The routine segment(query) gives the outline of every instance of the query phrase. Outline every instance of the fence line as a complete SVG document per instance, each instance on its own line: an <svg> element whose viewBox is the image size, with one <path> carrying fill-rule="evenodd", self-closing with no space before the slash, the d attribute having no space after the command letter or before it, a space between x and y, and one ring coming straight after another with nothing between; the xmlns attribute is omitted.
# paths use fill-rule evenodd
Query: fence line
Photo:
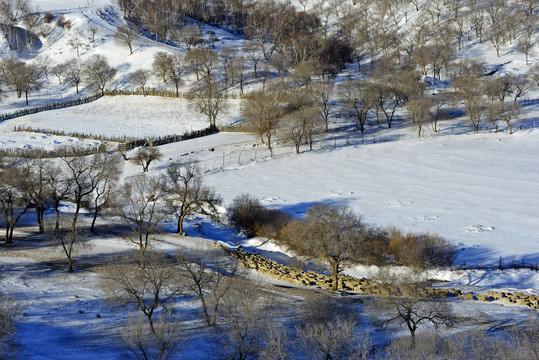
<svg viewBox="0 0 539 360"><path fill-rule="evenodd" d="M23 116L38 113L44 111L60 109L84 104L92 102L102 97L102 94L96 94L94 95L77 99L48 104L30 108L19 110L13 113L4 114L0 115L0 122Z"/></svg>
<svg viewBox="0 0 539 360"><path fill-rule="evenodd" d="M212 125L204 129L191 131L187 131L181 135L173 135L155 138L137 139L123 142L118 145L118 151L126 151L141 146L158 146L167 144L201 137L209 135L215 133L219 132L218 128Z"/></svg>
<svg viewBox="0 0 539 360"><path fill-rule="evenodd" d="M192 100L196 98L196 96L190 93L180 93L178 97L175 91L159 89L151 88L145 88L143 92L141 88L134 88L126 90L105 90L105 95L110 96L131 96L135 95L144 96L154 96ZM242 99L244 96L237 94L228 94L223 96L223 98L228 100L233 99Z"/></svg>
<svg viewBox="0 0 539 360"><path fill-rule="evenodd" d="M67 157L77 157L90 155L98 153L110 152L104 144L97 145L87 148L65 146L58 149L51 150L37 149L22 149L18 148L0 149L0 156L19 158L56 158L64 156Z"/></svg>

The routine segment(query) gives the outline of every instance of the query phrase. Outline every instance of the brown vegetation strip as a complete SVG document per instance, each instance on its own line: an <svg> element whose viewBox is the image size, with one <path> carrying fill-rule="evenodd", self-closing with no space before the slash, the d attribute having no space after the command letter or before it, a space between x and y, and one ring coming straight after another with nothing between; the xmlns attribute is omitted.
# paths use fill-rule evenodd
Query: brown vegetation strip
<svg viewBox="0 0 539 360"><path fill-rule="evenodd" d="M331 277L311 271L305 271L292 267L280 264L273 260L265 258L261 255L246 251L240 248L236 249L231 249L221 245L226 252L239 260L243 267L255 270L279 280L290 282L303 286L312 286L322 289L330 290L332 283ZM511 293L505 292L487 291L487 295L467 293L463 293L458 289L439 289L426 286L416 295L423 297L439 297L458 296L465 300L492 301L496 300L509 302L510 303L535 309L539 309L539 296L526 294L519 292ZM367 295L389 295L387 287L383 286L372 280L364 278L360 279L347 275L340 274L338 288L342 290ZM390 291L401 293L406 292L405 288L396 288Z"/></svg>

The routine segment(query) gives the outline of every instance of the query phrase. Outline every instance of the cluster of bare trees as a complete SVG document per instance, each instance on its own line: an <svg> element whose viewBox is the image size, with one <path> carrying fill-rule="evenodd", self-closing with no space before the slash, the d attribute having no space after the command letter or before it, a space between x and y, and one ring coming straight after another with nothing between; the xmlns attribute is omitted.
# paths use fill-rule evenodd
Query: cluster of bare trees
<svg viewBox="0 0 539 360"><path fill-rule="evenodd" d="M84 237L81 233L79 215L84 208L90 212L90 233L95 233L98 216L119 216L129 229L125 235L129 241L133 242L139 251L141 263L144 266L144 255L158 227L166 216L174 214L177 218L178 232L182 235L184 218L193 213L201 213L216 216L221 199L213 189L203 184L201 171L193 164L184 165L173 164L162 177L138 175L120 185L120 180L124 160L120 154L103 152L88 156L74 156L67 153L56 160L37 157L15 158L5 159L0 168L0 218L5 229L4 242L9 243L13 242L13 233L22 216L31 211L35 211L39 233L47 233L47 237L56 242L61 246L68 260L69 271L73 270L73 253ZM69 202L73 208L69 216L61 211L61 206ZM46 219L45 214L46 210L55 210L55 218L51 220Z"/></svg>
<svg viewBox="0 0 539 360"><path fill-rule="evenodd" d="M11 58L5 58L0 63L0 69L5 85L14 88L17 94L18 98L21 98L24 93L26 104L28 104L28 95L30 91L39 89L41 86L41 81L43 74L40 68L36 65L27 63Z"/></svg>
<svg viewBox="0 0 539 360"><path fill-rule="evenodd" d="M463 358L485 354L496 356L518 354L515 358L536 358L537 321L532 318L526 323L508 328L500 335L489 335L481 328L446 336L425 329L432 326L437 329L452 328L467 321L454 313L451 302L440 298L423 298L417 295L424 285L411 273L410 277L392 274L383 269L376 276L379 285L387 290L386 295L371 299L343 298L324 294L303 292L301 298L294 294L292 302L285 300L291 296L270 285L263 285L240 275L234 262L219 249L184 249L172 256L147 253L146 267L142 268L127 257L106 267L104 285L119 302L136 307L138 315L132 314L121 332L122 342L135 358L145 359L149 358L164 359L179 353L190 335L174 307L183 296L196 295L200 302L200 319L207 327L208 341L216 341L218 358L280 360L292 358L301 359L368 359L373 358L396 359L424 358L429 359ZM399 337L388 343L373 342L365 329L364 315L370 316L375 326L394 326L407 328L411 337Z"/></svg>
<svg viewBox="0 0 539 360"><path fill-rule="evenodd" d="M25 62L11 57L0 60L0 75L6 86L13 88L16 92L19 99L24 94L27 106L29 102L28 96L30 92L42 88L44 80L48 78L49 71L57 77L59 84L67 82L75 86L78 94L80 82L85 82L92 89L98 91L104 94L106 86L111 82L117 71L111 66L103 55L96 54L83 62L76 57L66 62L50 67L50 59L47 57L42 57L33 62Z"/></svg>
<svg viewBox="0 0 539 360"><path fill-rule="evenodd" d="M4 35L10 50L14 50L19 54L23 53L28 54L34 47L43 31L42 27L43 21L32 5L29 0L3 0L0 4L0 33Z"/></svg>
<svg viewBox="0 0 539 360"><path fill-rule="evenodd" d="M73 58L64 63L57 64L51 68L51 72L56 76L59 84L68 83L76 87L76 92L79 93L79 85L84 82L87 84L90 89L101 92L103 95L107 86L113 79L116 74L116 69L111 66L105 56L99 54L95 54L83 62L77 58Z"/></svg>
<svg viewBox="0 0 539 360"><path fill-rule="evenodd" d="M226 28L229 30L239 32L243 31L249 7L250 6L242 1L229 1L213 0L201 1L191 0L169 1L162 0L154 1L118 0L117 2L123 12L124 17L131 20L135 23L139 24L157 40L166 42L169 40L175 41L185 38L189 32L193 30L188 23L188 19L193 19L197 21L199 29L203 22Z"/></svg>

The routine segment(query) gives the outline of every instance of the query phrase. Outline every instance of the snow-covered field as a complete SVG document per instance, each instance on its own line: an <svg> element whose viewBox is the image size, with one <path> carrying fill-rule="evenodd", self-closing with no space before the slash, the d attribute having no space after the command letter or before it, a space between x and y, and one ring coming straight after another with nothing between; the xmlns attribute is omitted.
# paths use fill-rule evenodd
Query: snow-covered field
<svg viewBox="0 0 539 360"><path fill-rule="evenodd" d="M43 131L59 131L68 134L79 134L95 136L102 136L106 138L137 138L156 137L183 133L206 128L209 124L207 117L199 113L192 102L188 100L150 96L120 96L116 97L105 97L87 104L58 110L42 112L6 121L0 123L0 148L6 148L23 147L27 145L49 147L50 142L37 140L35 136L40 137L48 134L19 134L12 132L14 128L19 128ZM230 106L222 113L224 121L219 125L227 125L238 120L239 110L239 100L229 100Z"/></svg>

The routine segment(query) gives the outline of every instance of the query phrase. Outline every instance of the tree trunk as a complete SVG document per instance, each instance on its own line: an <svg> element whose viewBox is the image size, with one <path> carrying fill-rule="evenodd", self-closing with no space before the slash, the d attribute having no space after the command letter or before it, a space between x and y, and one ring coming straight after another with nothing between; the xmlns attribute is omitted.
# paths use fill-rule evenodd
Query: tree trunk
<svg viewBox="0 0 539 360"><path fill-rule="evenodd" d="M13 235L15 224L12 224L9 231L9 241L6 242L8 243L13 243Z"/></svg>
<svg viewBox="0 0 539 360"><path fill-rule="evenodd" d="M95 227L96 219L98 214L98 210L96 209L94 212L92 221L90 231L91 233L95 233Z"/></svg>
<svg viewBox="0 0 539 360"><path fill-rule="evenodd" d="M146 314L148 321L151 333L154 334L156 333L154 327L153 323L152 316L151 314Z"/></svg>
<svg viewBox="0 0 539 360"><path fill-rule="evenodd" d="M332 286L332 291L337 291L338 289L338 278L339 266L339 262L334 260L332 261L330 261L331 272Z"/></svg>
<svg viewBox="0 0 539 360"><path fill-rule="evenodd" d="M56 214L55 225L55 229L58 230L59 228L60 216L60 212L58 206L55 207Z"/></svg>
<svg viewBox="0 0 539 360"><path fill-rule="evenodd" d="M10 224L6 222L6 226L5 241L7 243L12 243L12 238L10 238Z"/></svg>
<svg viewBox="0 0 539 360"><path fill-rule="evenodd" d="M411 327L410 329L411 337L411 341L410 348L413 349L415 348L416 335L415 332L416 331L414 327Z"/></svg>
<svg viewBox="0 0 539 360"><path fill-rule="evenodd" d="M187 214L181 214L178 219L177 227L177 231L179 235L183 235L184 231L183 230L183 223L184 219Z"/></svg>
<svg viewBox="0 0 539 360"><path fill-rule="evenodd" d="M39 230L39 233L44 233L44 220L43 222L44 214L44 209L41 207L37 207L36 209L36 213Z"/></svg>

